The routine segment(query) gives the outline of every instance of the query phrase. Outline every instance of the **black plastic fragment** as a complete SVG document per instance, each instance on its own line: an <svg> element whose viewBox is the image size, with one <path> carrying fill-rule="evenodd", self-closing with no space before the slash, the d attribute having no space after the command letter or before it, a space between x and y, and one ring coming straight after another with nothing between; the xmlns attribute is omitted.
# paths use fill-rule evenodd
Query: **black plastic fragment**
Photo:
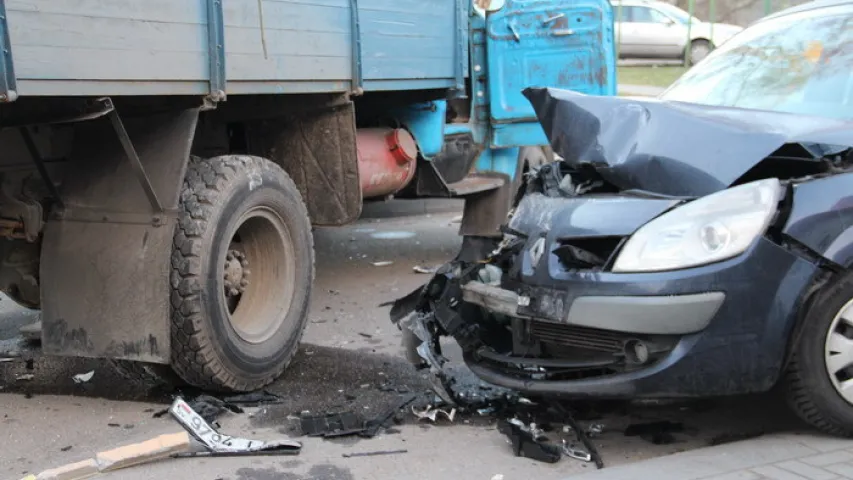
<svg viewBox="0 0 853 480"><path fill-rule="evenodd" d="M589 438L585 429L580 428L574 417L573 413L558 403L554 403L552 406L561 416L563 421L570 426L575 433L576 437L581 443L590 455L597 468L600 469L604 468L604 463L600 453L594 443Z"/></svg>
<svg viewBox="0 0 853 480"><path fill-rule="evenodd" d="M282 403L283 401L281 397L264 390L263 391L255 392L225 397L223 401L229 404L253 407L261 405Z"/></svg>
<svg viewBox="0 0 853 480"><path fill-rule="evenodd" d="M363 433L366 430L365 421L361 416L351 412L338 413L313 416L302 416L300 420L301 422L301 428L304 435L315 437L320 436L327 438L338 437Z"/></svg>
<svg viewBox="0 0 853 480"><path fill-rule="evenodd" d="M559 446L538 441L528 432L524 431L517 425L505 420L498 421L498 431L509 438L513 451L516 456L520 456L547 463L555 463L559 461L561 457L561 452Z"/></svg>
<svg viewBox="0 0 853 480"><path fill-rule="evenodd" d="M411 403L417 398L417 394L410 394L400 398L400 400L371 420L367 422L365 431L359 435L364 437L371 438L377 435L380 428L393 419L394 415Z"/></svg>
<svg viewBox="0 0 853 480"><path fill-rule="evenodd" d="M230 411L234 413L243 413L243 409L238 406L226 401L207 395L203 394L198 396L193 400L188 402L191 408L201 416L206 421L210 423L216 420L219 416L226 411Z"/></svg>

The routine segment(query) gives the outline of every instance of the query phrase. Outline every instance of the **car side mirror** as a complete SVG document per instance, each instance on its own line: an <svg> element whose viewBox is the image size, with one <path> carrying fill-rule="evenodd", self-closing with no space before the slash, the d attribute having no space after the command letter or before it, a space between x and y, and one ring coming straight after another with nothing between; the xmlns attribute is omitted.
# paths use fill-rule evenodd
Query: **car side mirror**
<svg viewBox="0 0 853 480"><path fill-rule="evenodd" d="M675 21L672 19L668 17L665 17L663 20L663 24L667 26L671 26L675 25Z"/></svg>

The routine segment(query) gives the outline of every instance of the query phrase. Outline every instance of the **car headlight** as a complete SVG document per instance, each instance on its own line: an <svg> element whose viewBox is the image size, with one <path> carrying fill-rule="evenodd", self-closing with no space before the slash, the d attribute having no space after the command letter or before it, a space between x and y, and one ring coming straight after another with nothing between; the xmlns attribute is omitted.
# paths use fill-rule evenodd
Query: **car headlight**
<svg viewBox="0 0 853 480"><path fill-rule="evenodd" d="M734 257L744 252L768 227L777 209L783 190L778 179L772 178L741 185L703 197L669 211L646 224L635 232L626 243L617 258L613 268L613 272L647 272L680 269L712 263Z"/></svg>

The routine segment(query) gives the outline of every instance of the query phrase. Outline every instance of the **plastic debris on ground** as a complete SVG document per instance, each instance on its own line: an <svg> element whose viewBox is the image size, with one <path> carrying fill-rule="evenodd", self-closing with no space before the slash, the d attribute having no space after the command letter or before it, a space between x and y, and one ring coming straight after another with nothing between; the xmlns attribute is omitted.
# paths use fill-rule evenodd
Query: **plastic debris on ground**
<svg viewBox="0 0 853 480"><path fill-rule="evenodd" d="M305 413L299 417L302 433L307 436L330 438L352 435L357 435L364 438L371 438L376 436L382 428L390 428L395 415L417 399L417 394L408 394L401 396L394 402L383 410L374 418L365 420L362 416L351 412L330 413L315 415Z"/></svg>
<svg viewBox="0 0 853 480"><path fill-rule="evenodd" d="M191 408L189 404L179 397L173 403L168 412L197 440L206 448L208 452L187 452L174 455L177 456L228 456L251 455L298 455L302 447L302 443L287 439L271 441L264 441L247 439L221 434L204 420L200 415Z"/></svg>
<svg viewBox="0 0 853 480"><path fill-rule="evenodd" d="M93 377L95 372L93 370L88 372L74 375L72 378L73 382L78 384L83 383L90 381Z"/></svg>
<svg viewBox="0 0 853 480"><path fill-rule="evenodd" d="M414 273L423 274L433 274L437 271L438 267L436 266L428 267L430 266L418 265L417 265L413 267L413 269Z"/></svg>
<svg viewBox="0 0 853 480"><path fill-rule="evenodd" d="M395 262L391 261L375 261L377 262L372 262L372 265L376 267L380 267L389 266L393 264Z"/></svg>
<svg viewBox="0 0 853 480"><path fill-rule="evenodd" d="M548 442L547 439L537 438L532 431L519 422L515 422L511 420L500 420L498 423L498 431L507 436L513 452L517 456L524 457L543 462L550 463L555 463L559 461L561 457L561 452L559 447Z"/></svg>
<svg viewBox="0 0 853 480"><path fill-rule="evenodd" d="M228 404L239 405L246 407L256 407L262 405L278 404L283 402L282 398L265 390L257 392L253 392L225 397L222 400Z"/></svg>
<svg viewBox="0 0 853 480"><path fill-rule="evenodd" d="M196 397L188 403L193 410L199 414L199 416L207 422L212 423L223 413L229 411L233 413L245 413L241 407L208 395L203 394Z"/></svg>
<svg viewBox="0 0 853 480"><path fill-rule="evenodd" d="M319 437L330 438L364 433L366 429L364 418L359 415L352 412L330 414L313 416L307 415L300 417L300 423L303 435L314 437Z"/></svg>
<svg viewBox="0 0 853 480"><path fill-rule="evenodd" d="M413 414L420 420L427 419L435 423L439 415L443 415L448 420L452 423L454 420L457 412L456 408L452 408L449 410L445 410L433 407L432 405L427 405L425 409L418 411L414 405L411 409Z"/></svg>
<svg viewBox="0 0 853 480"><path fill-rule="evenodd" d="M386 450L369 452L353 453L347 453L341 455L345 458L360 457L373 456L388 455L408 453L408 449L400 449L396 450Z"/></svg>

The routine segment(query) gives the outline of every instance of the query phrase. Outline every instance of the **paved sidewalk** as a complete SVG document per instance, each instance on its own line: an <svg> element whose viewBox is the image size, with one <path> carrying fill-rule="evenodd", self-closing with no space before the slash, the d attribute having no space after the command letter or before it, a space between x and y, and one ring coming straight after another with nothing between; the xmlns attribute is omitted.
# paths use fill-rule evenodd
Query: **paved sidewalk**
<svg viewBox="0 0 853 480"><path fill-rule="evenodd" d="M808 434L776 434L749 440L675 454L627 465L603 469L569 477L572 480L726 480L820 480L853 479L853 440L849 440Z"/></svg>

